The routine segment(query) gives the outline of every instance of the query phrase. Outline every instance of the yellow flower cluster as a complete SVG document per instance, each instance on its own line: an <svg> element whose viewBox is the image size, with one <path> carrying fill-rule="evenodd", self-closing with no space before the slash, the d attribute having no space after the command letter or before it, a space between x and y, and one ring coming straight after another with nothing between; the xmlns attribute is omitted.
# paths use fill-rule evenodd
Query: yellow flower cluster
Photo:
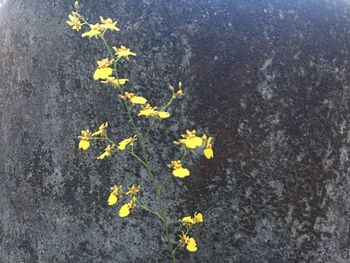
<svg viewBox="0 0 350 263"><path fill-rule="evenodd" d="M131 185L133 186L129 187L127 193L126 191L126 195L130 196L132 198L126 204L122 205L120 209L119 210L119 216L121 217L125 217L129 215L134 207L136 206L137 202L137 196L140 191L140 186L138 185ZM118 199L121 198L124 193L123 188L120 184L120 186L115 185L111 188L111 192L109 196L107 201L109 206L111 206L117 203Z"/></svg>
<svg viewBox="0 0 350 263"><path fill-rule="evenodd" d="M196 252L197 250L197 244L195 238L188 236L188 233L193 225L204 222L203 215L200 213L195 212L193 216L194 217L189 216L183 217L181 220L182 225L186 227L186 232L182 231L181 235L180 236L179 235L180 239L179 241L181 245L185 246L188 251L192 252Z"/></svg>
<svg viewBox="0 0 350 263"><path fill-rule="evenodd" d="M190 216L183 217L181 220L182 225L187 226L191 226L198 223L202 223L204 221L203 216L201 213L198 213L196 211L192 217Z"/></svg>
<svg viewBox="0 0 350 263"><path fill-rule="evenodd" d="M197 251L197 247L196 240L192 237L189 236L185 233L183 231L181 235L179 235L180 239L179 242L184 246L186 246L186 249L191 252L195 252Z"/></svg>
<svg viewBox="0 0 350 263"><path fill-rule="evenodd" d="M138 116L153 117L158 117L162 119L168 118L170 117L170 113L165 111L159 111L158 112L157 107L153 107L149 104L147 104L143 106L143 107L140 111L138 115Z"/></svg>
<svg viewBox="0 0 350 263"><path fill-rule="evenodd" d="M138 116L152 117L158 117L162 119L164 119L170 117L170 113L165 111L159 111L158 112L157 107L153 107L149 104L147 103L147 99L141 96L137 96L133 93L129 92L124 92L124 95L119 95L119 97L126 101L128 101L134 104L142 105L142 107L138 114Z"/></svg>
<svg viewBox="0 0 350 263"><path fill-rule="evenodd" d="M124 100L129 101L133 104L145 104L147 103L147 99L144 99L146 98L140 96L136 96L134 93L128 92L124 92L124 95L120 95L118 96Z"/></svg>
<svg viewBox="0 0 350 263"><path fill-rule="evenodd" d="M98 130L93 133L91 133L88 129L84 130L81 131L81 135L79 137L80 141L79 142L79 149L86 150L91 146L90 141L95 138L92 137L103 137L100 139L109 140L111 143L112 141L107 137L107 133L106 129L108 128L108 122L104 122L99 126ZM120 150L125 150L130 147L132 148L134 145L134 143L137 139L136 135L120 141L117 148ZM112 153L116 148L116 145L113 143L106 145L104 152L96 158L100 160L101 160L107 157L110 157Z"/></svg>
<svg viewBox="0 0 350 263"><path fill-rule="evenodd" d="M101 17L100 18L101 23L92 24L88 24L90 30L82 34L82 37L90 37L88 38L95 37L97 38L104 34L104 32L108 30L115 31L120 31L120 29L116 26L117 22L113 22L111 18L103 19L105 18ZM79 18L81 18L80 15Z"/></svg>
<svg viewBox="0 0 350 263"><path fill-rule="evenodd" d="M186 130L186 134L182 134L181 136L182 138L177 141L174 141L175 144L180 145L185 148L192 150L198 147L204 147L204 151L203 152L206 158L209 159L213 158L214 155L212 143L212 137L208 137L204 135L200 137L196 135L196 130L191 130L193 131Z"/></svg>
<svg viewBox="0 0 350 263"><path fill-rule="evenodd" d="M107 142L104 151L96 158L100 160L110 157L114 151L118 150L127 152L138 160L149 172L153 176L153 170L145 149L149 142L144 140L149 138L148 133L156 122L157 118L162 119L169 118L170 114L166 109L172 104L174 100L184 95L182 82L178 82L177 89L170 85L169 86L172 95L168 102L163 106L159 108L148 103L147 99L141 96L138 96L131 92L125 91L123 87L129 80L125 78L118 78L118 63L121 59L128 62L130 58L137 55L129 49L121 44L118 48L109 46L104 35L108 31L120 31L116 22L109 18L100 17L100 22L93 24L89 23L83 16L79 14L79 3L76 1L74 5L75 10L69 14L69 20L65 22L74 30L79 31L84 27L89 29L86 32L82 33L82 37L95 38L101 40L107 49L109 56L97 61L97 67L93 74L93 79L105 84L111 85L118 90L119 96L125 102L124 105L137 135L124 139L117 143L108 137L107 130L109 126L108 122L103 122L95 132L91 132L87 129L81 131L79 138L79 149L86 150L91 146L91 141L100 141ZM126 217L130 215L135 207L143 209L157 216L164 223L163 227L169 240L167 217L159 199L159 211L144 205L138 199L140 189L139 185L134 184L129 187L125 193L122 185L114 185L112 188L107 200L109 206L116 205L119 200L128 196L127 202L121 205L118 213L120 217ZM190 171L182 165L184 160L188 152L193 152L194 149L202 147L204 156L208 159L212 159L214 155L213 148L213 138L206 135L198 136L196 130L187 130L175 144L180 145L183 152L183 157L179 160L173 160L167 165L172 171L173 176L180 178L184 178L190 175ZM184 247L191 252L197 252L197 244L195 239L190 232L194 225L204 222L203 214L196 212L191 216L185 216L179 221L186 230L181 232L178 246L174 250L171 241L168 246L174 262L177 248ZM131 106L135 107L140 105L137 115L143 117L154 118L149 121L149 126L145 134L143 134L143 129L137 127L132 116L134 110ZM154 186L161 194L161 189L169 181L159 182L155 179ZM134 143L139 139L142 152L142 156L138 156L138 149L134 149Z"/></svg>

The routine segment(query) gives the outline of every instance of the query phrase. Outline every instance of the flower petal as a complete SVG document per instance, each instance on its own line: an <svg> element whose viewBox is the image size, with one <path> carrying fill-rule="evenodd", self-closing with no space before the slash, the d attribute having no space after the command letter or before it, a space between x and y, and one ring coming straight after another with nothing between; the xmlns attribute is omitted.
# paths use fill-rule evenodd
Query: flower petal
<svg viewBox="0 0 350 263"><path fill-rule="evenodd" d="M139 96L135 96L130 99L131 103L136 104L146 104L147 101L148 100L143 97Z"/></svg>
<svg viewBox="0 0 350 263"><path fill-rule="evenodd" d="M123 205L119 211L119 216L121 217L125 217L129 215L130 213L130 209L128 204L124 204L126 205Z"/></svg>
<svg viewBox="0 0 350 263"><path fill-rule="evenodd" d="M188 169L184 168L180 168L173 170L173 175L176 177L182 178L186 177L190 175L190 171Z"/></svg>
<svg viewBox="0 0 350 263"><path fill-rule="evenodd" d="M106 79L108 77L112 74L112 68L106 67L108 68L100 68L96 69L96 70L93 77L94 77L94 80L102 79Z"/></svg>
<svg viewBox="0 0 350 263"><path fill-rule="evenodd" d="M169 118L170 116L170 114L171 113L162 111L158 113L159 118L164 119L165 118Z"/></svg>
<svg viewBox="0 0 350 263"><path fill-rule="evenodd" d="M195 239L191 237L192 238L189 238L186 248L188 251L192 252L196 252L197 250L197 245Z"/></svg>
<svg viewBox="0 0 350 263"><path fill-rule="evenodd" d="M87 140L80 140L79 145L79 149L87 150L90 146L90 142Z"/></svg>
<svg viewBox="0 0 350 263"><path fill-rule="evenodd" d="M113 205L118 201L118 200L117 196L113 193L111 193L108 199L108 205L112 206Z"/></svg>
<svg viewBox="0 0 350 263"><path fill-rule="evenodd" d="M213 158L214 153L213 152L212 148L207 148L204 150L204 154L207 159L209 159Z"/></svg>
<svg viewBox="0 0 350 263"><path fill-rule="evenodd" d="M194 148L202 146L202 138L196 136L194 137L190 137L185 139L185 143L186 147L191 148L189 149L194 149Z"/></svg>

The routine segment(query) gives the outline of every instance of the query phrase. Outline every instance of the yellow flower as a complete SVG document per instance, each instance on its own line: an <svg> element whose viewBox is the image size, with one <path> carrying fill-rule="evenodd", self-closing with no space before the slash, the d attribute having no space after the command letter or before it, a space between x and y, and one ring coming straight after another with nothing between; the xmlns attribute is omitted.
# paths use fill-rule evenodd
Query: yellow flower
<svg viewBox="0 0 350 263"><path fill-rule="evenodd" d="M108 205L112 206L113 205L118 201L118 197L119 198L122 196L123 192L122 186L121 185L119 186L115 185L111 188L111 192L108 198Z"/></svg>
<svg viewBox="0 0 350 263"><path fill-rule="evenodd" d="M199 213L195 212L193 217L193 221L196 223L202 223L204 221L202 213Z"/></svg>
<svg viewBox="0 0 350 263"><path fill-rule="evenodd" d="M181 223L184 225L189 227L193 225L198 223L202 223L203 221L203 215L200 213L195 212L193 217L189 216L184 217L181 219Z"/></svg>
<svg viewBox="0 0 350 263"><path fill-rule="evenodd" d="M76 1L74 3L74 8L77 9L79 8L79 3L80 2Z"/></svg>
<svg viewBox="0 0 350 263"><path fill-rule="evenodd" d="M140 111L138 115L139 116L144 116L148 117L157 116L158 114L157 107L153 107L149 104L146 104Z"/></svg>
<svg viewBox="0 0 350 263"><path fill-rule="evenodd" d="M146 104L140 111L138 115L139 116L154 117L158 117L162 119L170 117L170 113L165 111L157 111L157 107L153 107L149 104Z"/></svg>
<svg viewBox="0 0 350 263"><path fill-rule="evenodd" d="M69 19L71 20L65 22L67 23L67 24L72 27L73 30L77 30L78 32L80 30L82 25L81 26L80 17L78 13L73 11L71 15L69 15Z"/></svg>
<svg viewBox="0 0 350 263"><path fill-rule="evenodd" d="M183 138L178 141L176 141L173 143L182 145L185 147L191 149L202 146L203 140L201 137L196 136L196 130L191 130L193 131L186 130L186 134L181 135L182 137Z"/></svg>
<svg viewBox="0 0 350 263"><path fill-rule="evenodd" d="M205 145L205 148L203 152L206 158L209 159L213 158L214 154L212 147L212 137L207 138L207 136L205 135L202 136L204 147Z"/></svg>
<svg viewBox="0 0 350 263"><path fill-rule="evenodd" d="M102 123L99 128L98 131L94 132L91 136L96 136L101 135L103 137L107 136L106 135L106 129L108 126L108 122L104 122L106 123Z"/></svg>
<svg viewBox="0 0 350 263"><path fill-rule="evenodd" d="M81 132L81 136L79 136L80 140L79 145L79 149L87 150L90 146L90 142L89 141L91 134L88 129L86 130L82 130Z"/></svg>
<svg viewBox="0 0 350 263"><path fill-rule="evenodd" d="M135 141L137 140L136 135L135 136L127 138L128 139L125 139L119 143L118 148L120 150L125 150L127 146L133 147Z"/></svg>
<svg viewBox="0 0 350 263"><path fill-rule="evenodd" d="M123 97L123 95L119 95L120 97L121 98L125 100L129 101L133 104L146 104L147 101L148 100L143 97L139 96L135 96L135 94L134 93L126 92L125 92Z"/></svg>
<svg viewBox="0 0 350 263"><path fill-rule="evenodd" d="M120 29L116 26L117 22L113 22L111 18L104 19L101 15L100 17L101 23L103 23L99 26L104 30L110 29L112 31L120 31Z"/></svg>
<svg viewBox="0 0 350 263"><path fill-rule="evenodd" d="M97 61L98 67L95 72L93 78L94 76L94 80L102 79L106 79L107 78L111 75L113 71L111 67L110 69L110 65L112 65L113 61L114 60L110 60L107 58L104 59L100 61Z"/></svg>
<svg viewBox="0 0 350 263"><path fill-rule="evenodd" d="M119 87L117 86L123 85L129 80L127 79L118 79L114 77L108 76L110 77L108 77L104 80L101 81L102 83L109 84L113 85L115 87Z"/></svg>
<svg viewBox="0 0 350 263"><path fill-rule="evenodd" d="M185 245L187 250L191 252L196 252L197 250L197 245L195 239L192 237L187 236L183 231L182 234L179 236L180 238L179 242L184 245Z"/></svg>
<svg viewBox="0 0 350 263"><path fill-rule="evenodd" d="M113 47L114 50L118 58L119 59L123 57L124 58L128 60L129 60L129 56L136 56L136 54L130 51L131 50L125 47L126 46L122 46L119 48Z"/></svg>
<svg viewBox="0 0 350 263"><path fill-rule="evenodd" d="M128 216L133 208L135 207L136 203L136 198L132 198L132 200L130 200L127 204L123 205L119 211L119 215L120 217L124 217Z"/></svg>
<svg viewBox="0 0 350 263"><path fill-rule="evenodd" d="M140 186L138 185L132 185L132 186L128 188L128 192L126 194L134 197L138 194L140 190Z"/></svg>
<svg viewBox="0 0 350 263"><path fill-rule="evenodd" d="M82 37L88 37L90 38L95 36L97 39L98 37L102 32L102 29L100 24L98 23L94 24L89 25L90 29L90 31L88 31L82 34Z"/></svg>
<svg viewBox="0 0 350 263"><path fill-rule="evenodd" d="M172 161L169 165L168 163L168 167L173 169L173 172L172 172L175 177L182 178L186 177L190 175L190 171L187 169L182 167L181 160L176 160L178 161Z"/></svg>
<svg viewBox="0 0 350 263"><path fill-rule="evenodd" d="M99 160L106 158L104 157L109 157L115 148L115 145L113 144L109 144L111 145L107 145L104 152L99 156L98 155L97 159L101 159Z"/></svg>
<svg viewBox="0 0 350 263"><path fill-rule="evenodd" d="M190 217L192 216L185 216L187 217L183 217L181 220L182 225L186 226L190 226L195 224L195 221Z"/></svg>

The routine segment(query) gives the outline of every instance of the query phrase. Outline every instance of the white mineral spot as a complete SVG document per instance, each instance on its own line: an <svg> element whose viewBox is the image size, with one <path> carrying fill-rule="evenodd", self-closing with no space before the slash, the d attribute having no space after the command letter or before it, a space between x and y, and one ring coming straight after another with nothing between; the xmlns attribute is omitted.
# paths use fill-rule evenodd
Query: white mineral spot
<svg viewBox="0 0 350 263"><path fill-rule="evenodd" d="M9 0L0 0L0 9L5 3Z"/></svg>

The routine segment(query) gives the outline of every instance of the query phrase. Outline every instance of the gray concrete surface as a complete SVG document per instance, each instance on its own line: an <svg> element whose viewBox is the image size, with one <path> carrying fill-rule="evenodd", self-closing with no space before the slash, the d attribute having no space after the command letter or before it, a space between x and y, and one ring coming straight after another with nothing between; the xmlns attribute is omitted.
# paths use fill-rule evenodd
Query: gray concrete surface
<svg viewBox="0 0 350 263"><path fill-rule="evenodd" d="M197 210L202 211L207 221L196 232L199 250L196 254L182 253L180 262L241 262L245 263L318 262L350 263L350 202L349 155L350 129L349 42L350 2L339 0L288 1L284 0L177 0L109 0L97 1L82 1L83 13L93 21L101 15L117 19L122 30L112 41L130 46L139 55L124 66L125 76L130 79L130 88L145 95L153 101L164 101L168 95L167 84L183 80L187 95L172 111L174 118L162 122L160 133L154 135L155 145L149 148L160 172L163 163L173 158L176 151L171 142L186 128L199 128L215 137L215 159L208 161L196 156L189 165L193 174L182 182L173 179L165 194L172 219ZM129 184L138 179L147 190L146 172L123 153L103 162L94 159L102 148L95 148L87 153L78 151L76 137L81 129L97 127L102 121L109 120L117 139L130 134L123 109L118 102L114 91L91 80L96 60L106 55L100 43L82 38L65 25L71 5L70 1L9 0L1 4L0 17L0 262L167 262L167 251L162 240L159 222L145 212L138 212L126 219L118 219L117 210L106 205L109 187L116 182ZM141 197L150 205L154 205L154 198L145 191ZM160 145L160 141L169 143L169 149ZM162 172L159 177L169 176Z"/></svg>

